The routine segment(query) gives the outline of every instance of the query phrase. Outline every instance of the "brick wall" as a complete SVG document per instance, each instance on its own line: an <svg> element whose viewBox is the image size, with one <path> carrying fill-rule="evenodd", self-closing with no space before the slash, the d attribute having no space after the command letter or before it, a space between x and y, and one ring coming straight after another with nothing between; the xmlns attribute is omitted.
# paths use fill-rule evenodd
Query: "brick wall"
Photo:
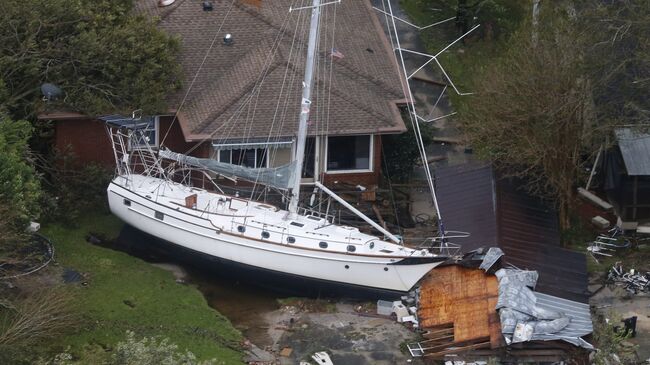
<svg viewBox="0 0 650 365"><path fill-rule="evenodd" d="M68 120L55 121L55 132L54 147L60 151L70 152L74 155L77 163L81 166L94 162L105 166L111 168L115 166L113 151L109 141L107 133L104 127L104 123L93 119L72 119Z"/></svg>
<svg viewBox="0 0 650 365"><path fill-rule="evenodd" d="M104 122L92 119L66 119L55 121L55 130L54 147L60 151L68 151L75 156L75 161L81 166L91 163L98 163L112 169L115 165L113 151L106 131ZM163 139L169 129L164 145L176 152L184 153L197 144L186 142L178 121L172 123L172 116L162 116L160 120L159 139ZM191 154L198 157L209 157L209 143L204 143L194 150Z"/></svg>

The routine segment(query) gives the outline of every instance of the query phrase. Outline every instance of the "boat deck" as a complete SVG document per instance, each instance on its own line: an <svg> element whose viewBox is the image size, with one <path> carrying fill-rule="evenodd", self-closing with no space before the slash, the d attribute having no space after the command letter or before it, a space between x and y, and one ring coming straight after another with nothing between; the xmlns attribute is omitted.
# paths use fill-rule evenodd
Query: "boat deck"
<svg viewBox="0 0 650 365"><path fill-rule="evenodd" d="M363 233L354 227L333 224L323 217L315 214L300 215L290 218L290 213L275 206L208 191L203 189L187 186L158 178L135 174L129 176L129 187L137 193L156 202L193 215L210 220L212 224L228 232L276 243L290 244L316 249L326 249L331 252L342 252L383 256L392 256L409 257L414 255L423 256L430 254L426 251L413 249L385 241L378 237ZM123 185L125 177L120 177Z"/></svg>

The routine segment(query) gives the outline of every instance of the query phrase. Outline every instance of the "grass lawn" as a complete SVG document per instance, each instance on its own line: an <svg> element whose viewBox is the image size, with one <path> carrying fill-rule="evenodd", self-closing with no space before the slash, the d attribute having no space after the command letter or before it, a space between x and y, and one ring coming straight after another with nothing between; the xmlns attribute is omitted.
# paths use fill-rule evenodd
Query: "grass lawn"
<svg viewBox="0 0 650 365"><path fill-rule="evenodd" d="M112 215L93 213L81 217L79 228L71 229L56 225L47 225L41 232L55 244L56 259L61 267L74 269L85 275L88 285L71 284L76 306L82 317L81 325L67 336L54 340L53 345L64 349L70 346L69 352L80 357L80 363L90 363L109 355L105 350L109 350L117 343L125 339L127 330L135 331L137 338L156 336L168 339L179 346L179 350L190 350L201 360L216 359L226 364L241 364L242 353L239 346L242 336L225 317L209 307L201 293L194 287L176 283L172 274L124 253L92 245L84 240L88 232L102 233L107 238L116 237L123 224Z"/></svg>

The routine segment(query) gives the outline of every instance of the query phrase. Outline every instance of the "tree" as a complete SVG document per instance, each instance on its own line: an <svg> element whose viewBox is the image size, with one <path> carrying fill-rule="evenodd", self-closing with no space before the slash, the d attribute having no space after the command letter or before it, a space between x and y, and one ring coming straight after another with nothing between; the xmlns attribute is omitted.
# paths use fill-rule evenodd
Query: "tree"
<svg viewBox="0 0 650 365"><path fill-rule="evenodd" d="M624 124L647 123L650 116L650 47L650 2L643 0L627 0L614 2L586 2L580 16L581 26L592 36L593 40L587 49L586 56L587 69L594 86L594 98L598 113L599 120L604 123L613 122Z"/></svg>
<svg viewBox="0 0 650 365"><path fill-rule="evenodd" d="M553 200L558 206L561 228L569 228L569 208L574 196L574 189L582 174L586 156L593 152L593 141L596 131L593 127L594 119L590 80L584 76L583 45L576 23L563 7L542 9L537 37L533 41L530 22L510 38L509 48L501 58L485 69L477 79L474 88L475 94L459 111L460 121L473 147L482 155L493 161L497 168L507 175L523 178L529 191L539 196Z"/></svg>
<svg viewBox="0 0 650 365"><path fill-rule="evenodd" d="M28 147L28 141L31 135L32 128L30 123L26 121L12 121L0 114L0 205L7 208L7 212L0 217L3 222L2 226L13 231L22 231L29 220L38 217L39 211L39 201L41 194L39 179L33 167L30 151Z"/></svg>
<svg viewBox="0 0 650 365"><path fill-rule="evenodd" d="M53 108L79 111L90 114L133 110L141 107L147 112L165 111L164 101L169 92L178 85L177 78L179 67L175 55L179 42L156 28L155 22L143 16L133 14L131 0L5 0L0 13L0 79L3 79L6 93L0 101L15 119L30 119L44 107L39 88L45 82L55 84L64 91L63 97L49 104Z"/></svg>
<svg viewBox="0 0 650 365"><path fill-rule="evenodd" d="M407 127L407 132L397 135L386 135L382 137L382 155L384 160L382 164L383 175L397 182L404 182L409 180L413 173L414 168L418 162L422 162L417 144L415 140L413 128L410 122L408 112L402 111L402 117ZM433 134L431 125L421 125L420 128L424 144L427 145L431 143Z"/></svg>

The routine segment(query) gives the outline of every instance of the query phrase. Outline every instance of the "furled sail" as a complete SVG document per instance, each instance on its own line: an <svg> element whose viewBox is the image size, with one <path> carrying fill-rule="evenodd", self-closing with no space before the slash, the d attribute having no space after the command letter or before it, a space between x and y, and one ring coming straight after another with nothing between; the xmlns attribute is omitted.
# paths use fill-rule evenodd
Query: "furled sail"
<svg viewBox="0 0 650 365"><path fill-rule="evenodd" d="M238 178L281 189L287 190L293 186L295 162L290 163L279 167L271 168L251 168L243 166L220 162L209 158L199 158L185 155L161 148L159 152L159 157L171 160L183 165L187 165L199 168L203 168L221 175L234 178Z"/></svg>

